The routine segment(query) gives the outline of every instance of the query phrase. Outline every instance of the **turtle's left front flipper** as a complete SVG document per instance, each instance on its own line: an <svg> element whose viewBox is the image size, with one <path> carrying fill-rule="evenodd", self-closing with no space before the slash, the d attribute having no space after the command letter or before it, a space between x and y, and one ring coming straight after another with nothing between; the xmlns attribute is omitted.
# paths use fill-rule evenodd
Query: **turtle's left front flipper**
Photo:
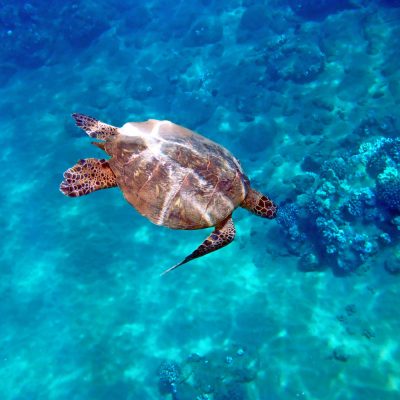
<svg viewBox="0 0 400 400"><path fill-rule="evenodd" d="M223 221L217 225L216 225L215 229L201 245L192 253L188 256L180 263L168 269L161 274L163 275L194 259L205 255L221 248L227 245L232 242L235 236L235 229L231 215Z"/></svg>
<svg viewBox="0 0 400 400"><path fill-rule="evenodd" d="M76 165L68 169L64 174L64 179L60 186L60 191L67 196L72 197L76 197L88 194L94 191L117 186L116 178L107 161L103 159L88 158L80 160Z"/></svg>

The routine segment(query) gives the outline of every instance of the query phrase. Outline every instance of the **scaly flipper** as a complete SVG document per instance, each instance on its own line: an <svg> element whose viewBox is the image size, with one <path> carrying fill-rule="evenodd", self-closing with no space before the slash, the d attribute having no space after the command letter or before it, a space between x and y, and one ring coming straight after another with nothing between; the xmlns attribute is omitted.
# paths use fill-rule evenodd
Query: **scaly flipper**
<svg viewBox="0 0 400 400"><path fill-rule="evenodd" d="M240 206L255 214L264 218L272 219L276 217L277 210L277 206L266 196L250 188L246 197Z"/></svg>
<svg viewBox="0 0 400 400"><path fill-rule="evenodd" d="M201 257L205 255L221 248L227 245L232 242L235 236L235 229L231 215L229 217L217 225L216 225L215 229L203 243L192 253L188 256L180 263L164 271L161 275L163 275L196 258Z"/></svg>
<svg viewBox="0 0 400 400"><path fill-rule="evenodd" d="M114 136L118 134L118 131L116 127L106 124L92 117L77 113L72 114L72 116L76 121L76 125L85 131L90 137L99 139L100 140L105 140L111 136Z"/></svg>
<svg viewBox="0 0 400 400"><path fill-rule="evenodd" d="M88 194L94 191L117 186L116 180L115 176L106 160L102 159L89 158L80 160L76 165L68 169L64 174L64 179L60 186L60 191L64 194L70 197L76 197Z"/></svg>

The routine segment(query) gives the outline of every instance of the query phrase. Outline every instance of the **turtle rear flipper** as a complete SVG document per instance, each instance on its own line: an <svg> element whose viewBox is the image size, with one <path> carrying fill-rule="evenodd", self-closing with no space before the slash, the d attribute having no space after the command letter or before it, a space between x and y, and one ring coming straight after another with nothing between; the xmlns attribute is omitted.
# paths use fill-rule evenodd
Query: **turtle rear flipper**
<svg viewBox="0 0 400 400"><path fill-rule="evenodd" d="M117 128L111 125L106 124L96 119L89 116L83 114L75 113L71 115L75 120L77 126L84 130L90 137L99 139L100 140L105 140L110 137L115 136L118 134Z"/></svg>
<svg viewBox="0 0 400 400"><path fill-rule="evenodd" d="M67 196L72 197L76 197L88 194L94 191L117 186L116 180L115 176L106 160L102 159L89 158L80 160L76 165L68 169L64 174L64 179L60 186L60 191Z"/></svg>
<svg viewBox="0 0 400 400"><path fill-rule="evenodd" d="M164 271L161 275L165 275L167 273L192 260L203 256L224 247L233 241L236 233L234 224L231 216L230 216L215 226L215 229L203 242L198 248L189 255L180 263Z"/></svg>

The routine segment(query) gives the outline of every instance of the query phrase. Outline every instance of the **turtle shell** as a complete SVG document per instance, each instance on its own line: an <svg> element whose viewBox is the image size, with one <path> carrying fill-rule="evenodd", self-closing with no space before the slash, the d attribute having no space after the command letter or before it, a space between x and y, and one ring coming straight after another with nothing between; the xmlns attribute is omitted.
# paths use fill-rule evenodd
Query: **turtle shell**
<svg viewBox="0 0 400 400"><path fill-rule="evenodd" d="M143 215L156 224L176 229L197 229L214 226L231 214L233 210L241 204L247 194L248 182L239 163L228 150L214 142L190 130L168 121L149 120L145 122L131 122L118 129L119 134L109 139L104 148L111 157L109 164L127 201Z"/></svg>

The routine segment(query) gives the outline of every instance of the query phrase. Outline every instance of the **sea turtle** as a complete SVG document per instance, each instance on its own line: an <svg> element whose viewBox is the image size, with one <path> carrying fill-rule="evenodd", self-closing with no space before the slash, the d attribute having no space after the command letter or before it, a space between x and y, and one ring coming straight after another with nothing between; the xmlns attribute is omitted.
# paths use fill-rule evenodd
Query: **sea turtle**
<svg viewBox="0 0 400 400"><path fill-rule="evenodd" d="M228 245L235 237L235 228L231 216L233 211L240 206L259 216L271 219L276 216L277 207L268 197L251 188L250 183L237 159L224 147L190 130L166 120L150 120L143 122L129 122L118 128L104 123L83 114L72 114L78 127L82 128L90 137L101 141L92 143L105 151L111 158L107 160L94 158L82 159L64 173L64 179L60 186L61 193L73 197L85 195L97 190L119 186L127 201L140 213L154 223L174 229L189 230L216 227L198 248L179 263L164 272L168 272L190 261Z"/></svg>

